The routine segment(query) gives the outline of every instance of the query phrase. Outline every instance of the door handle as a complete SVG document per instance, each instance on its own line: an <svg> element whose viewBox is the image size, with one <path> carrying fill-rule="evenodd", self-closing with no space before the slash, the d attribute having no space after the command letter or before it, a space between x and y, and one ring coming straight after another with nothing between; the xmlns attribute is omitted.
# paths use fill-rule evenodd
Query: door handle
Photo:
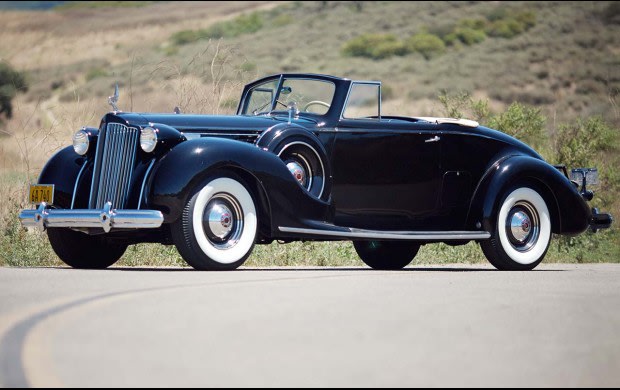
<svg viewBox="0 0 620 390"><path fill-rule="evenodd" d="M440 137L439 136L435 136L435 137L425 140L425 143L436 142L440 140Z"/></svg>

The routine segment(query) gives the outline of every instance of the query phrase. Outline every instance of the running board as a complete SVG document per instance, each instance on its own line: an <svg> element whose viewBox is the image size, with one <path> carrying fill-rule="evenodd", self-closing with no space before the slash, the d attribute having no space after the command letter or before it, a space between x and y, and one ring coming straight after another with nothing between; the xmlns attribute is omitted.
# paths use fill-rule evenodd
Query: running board
<svg viewBox="0 0 620 390"><path fill-rule="evenodd" d="M435 240L441 241L446 240L477 240L490 238L490 233L483 231L444 231L440 232L426 231L400 231L396 232L367 230L350 228L340 231L299 228L287 227L279 227L280 232L304 235L345 238L389 240L420 240L424 241Z"/></svg>

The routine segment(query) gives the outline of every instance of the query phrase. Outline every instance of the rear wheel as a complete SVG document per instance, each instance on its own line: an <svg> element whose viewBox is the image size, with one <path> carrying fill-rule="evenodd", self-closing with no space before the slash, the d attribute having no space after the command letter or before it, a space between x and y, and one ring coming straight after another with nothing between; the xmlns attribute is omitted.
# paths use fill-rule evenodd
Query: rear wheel
<svg viewBox="0 0 620 390"><path fill-rule="evenodd" d="M394 270L401 269L408 265L414 258L420 248L420 244L404 241L353 241L354 247L357 253L364 263L373 269L386 270Z"/></svg>
<svg viewBox="0 0 620 390"><path fill-rule="evenodd" d="M68 265L74 268L89 269L104 269L114 264L125 252L128 245L109 240L105 235L89 235L66 228L48 228L47 232L50 243L54 251L60 259Z"/></svg>
<svg viewBox="0 0 620 390"><path fill-rule="evenodd" d="M253 250L257 232L257 214L254 201L250 193L238 178L231 176L229 177L215 177L211 179L202 187L197 190L187 203L181 217L172 227L172 234L174 242L179 252L189 265L199 270L231 270L241 266Z"/></svg>
<svg viewBox="0 0 620 390"><path fill-rule="evenodd" d="M491 238L480 243L482 249L489 262L499 270L530 270L536 267L543 259L548 249L551 237L551 221L549 211L545 201L537 191L528 187L520 187L511 190L503 197Z"/></svg>

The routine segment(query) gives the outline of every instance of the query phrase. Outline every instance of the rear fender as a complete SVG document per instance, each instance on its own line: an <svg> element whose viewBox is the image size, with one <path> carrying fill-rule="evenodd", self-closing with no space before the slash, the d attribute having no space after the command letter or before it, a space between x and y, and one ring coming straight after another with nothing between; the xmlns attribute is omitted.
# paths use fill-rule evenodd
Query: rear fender
<svg viewBox="0 0 620 390"><path fill-rule="evenodd" d="M467 226L473 228L481 224L483 229L490 232L495 229L495 217L500 207L500 199L511 186L528 184L536 188L545 200L551 214L552 233L572 235L581 233L587 229L591 216L591 210L569 179L551 165L542 160L530 156L516 155L506 157L498 161L484 174L475 191L470 206L468 215Z"/></svg>

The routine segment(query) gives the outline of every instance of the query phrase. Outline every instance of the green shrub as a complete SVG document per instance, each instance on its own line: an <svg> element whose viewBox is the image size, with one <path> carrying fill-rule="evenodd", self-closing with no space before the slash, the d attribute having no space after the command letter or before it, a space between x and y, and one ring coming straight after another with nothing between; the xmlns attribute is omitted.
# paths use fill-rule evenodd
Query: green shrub
<svg viewBox="0 0 620 390"><path fill-rule="evenodd" d="M234 19L229 21L221 22L216 23L206 29L192 30L184 30L173 34L170 39L175 45L184 45L202 39L234 38L240 35L253 33L259 30L263 27L263 19L260 13L255 12L245 15L241 15Z"/></svg>
<svg viewBox="0 0 620 390"><path fill-rule="evenodd" d="M511 11L508 7L501 5L494 8L489 12L486 15L486 19L492 22L503 19L510 16Z"/></svg>
<svg viewBox="0 0 620 390"><path fill-rule="evenodd" d="M14 70L9 64L0 62L0 115L4 115L10 119L13 111L12 100L18 92L27 92L28 86L24 74Z"/></svg>
<svg viewBox="0 0 620 390"><path fill-rule="evenodd" d="M256 64L252 62L247 61L243 63L242 63L240 67L240 70L244 72L252 72L256 70L257 69L257 65Z"/></svg>
<svg viewBox="0 0 620 390"><path fill-rule="evenodd" d="M101 68L91 68L87 73L85 77L87 82L97 78L109 76L106 70Z"/></svg>
<svg viewBox="0 0 620 390"><path fill-rule="evenodd" d="M488 104L488 100L474 100L470 93L465 91L461 91L454 94L450 94L443 90L438 97L439 100L443 107L443 115L453 118L462 118L473 119L477 121L485 121L490 115L490 109Z"/></svg>
<svg viewBox="0 0 620 390"><path fill-rule="evenodd" d="M531 28L536 25L536 15L534 11L528 10L527 11L523 11L518 13L514 16L515 20L516 20L523 25L525 31Z"/></svg>
<svg viewBox="0 0 620 390"><path fill-rule="evenodd" d="M482 28L485 30L486 34L492 37L512 38L533 27L536 23L536 16L535 12L530 10L520 11L503 6L493 9L486 17L489 22Z"/></svg>
<svg viewBox="0 0 620 390"><path fill-rule="evenodd" d="M477 30L469 27L457 27L452 34L449 34L446 38L448 41L445 43L452 44L456 40L457 40L468 46L479 43L485 40L486 36L485 32L481 30Z"/></svg>
<svg viewBox="0 0 620 390"><path fill-rule="evenodd" d="M459 21L458 26L461 27L470 28L476 30L484 30L487 25L488 22L483 19L479 18L477 19L463 19Z"/></svg>
<svg viewBox="0 0 620 390"><path fill-rule="evenodd" d="M488 35L492 37L498 37L510 39L520 34L524 31L524 27L521 23L514 19L510 18L511 19L506 19L498 20L489 24L485 30Z"/></svg>
<svg viewBox="0 0 620 390"><path fill-rule="evenodd" d="M346 56L353 56L377 59L387 58L393 55L402 55L406 54L406 47L400 42L398 40L396 36L392 34L364 34L352 39L345 44L342 49L342 53Z"/></svg>
<svg viewBox="0 0 620 390"><path fill-rule="evenodd" d="M204 30L183 30L173 34L170 39L176 45L183 45L191 43L206 37Z"/></svg>
<svg viewBox="0 0 620 390"><path fill-rule="evenodd" d="M418 33L411 37L405 42L409 52L418 52L422 54L426 59L430 59L432 57L436 55L442 54L445 50L445 43L437 36L433 34L427 33Z"/></svg>
<svg viewBox="0 0 620 390"><path fill-rule="evenodd" d="M595 158L598 152L610 149L613 144L613 130L599 117L591 117L586 120L578 120L571 124L560 125L557 134L557 161L571 167L587 167L595 165Z"/></svg>
<svg viewBox="0 0 620 390"><path fill-rule="evenodd" d="M406 46L401 42L398 41L394 42L383 42L372 48L371 53L371 57L375 59L381 59L388 58L394 56L400 56L404 55L408 53Z"/></svg>
<svg viewBox="0 0 620 390"><path fill-rule="evenodd" d="M545 125L546 119L539 108L524 105L515 101L510 105L506 111L490 118L488 123L490 127L499 130L519 139L534 146L540 143L543 137L545 130Z"/></svg>

